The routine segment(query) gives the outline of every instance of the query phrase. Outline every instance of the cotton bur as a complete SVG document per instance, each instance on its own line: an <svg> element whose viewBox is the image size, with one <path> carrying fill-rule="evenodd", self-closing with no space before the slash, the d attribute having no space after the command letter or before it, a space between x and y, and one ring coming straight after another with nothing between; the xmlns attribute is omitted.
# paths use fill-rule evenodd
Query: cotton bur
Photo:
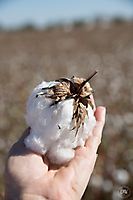
<svg viewBox="0 0 133 200"><path fill-rule="evenodd" d="M24 142L27 148L31 149L33 151L42 155L46 154L51 163L59 164L63 164L71 160L75 155L75 148L79 146L84 146L86 141L91 134L96 124L96 121L93 110L94 105L93 104L90 97L93 91L88 81L98 72L96 70L90 77L86 79L80 78L74 76L70 79L66 78L62 78L58 80L49 82L44 81L34 89L29 98L27 105L27 113L25 117L27 125L31 127L29 136L25 138Z"/></svg>

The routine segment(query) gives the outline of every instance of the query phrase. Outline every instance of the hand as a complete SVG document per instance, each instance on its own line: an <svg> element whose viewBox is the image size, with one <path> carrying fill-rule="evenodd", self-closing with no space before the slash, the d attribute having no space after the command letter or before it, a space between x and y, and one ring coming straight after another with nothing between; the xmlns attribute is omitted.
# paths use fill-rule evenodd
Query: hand
<svg viewBox="0 0 133 200"><path fill-rule="evenodd" d="M43 157L37 154L26 148L23 142L25 137L30 133L30 129L26 129L19 141L15 143L9 151L5 169L4 176L5 200L43 200L47 199L52 200L78 200L82 197L91 175L96 161L96 155L97 149L101 141L102 130L105 122L105 115L106 109L103 107L98 107L95 112L95 116L97 121L97 124L93 132L93 136L89 137L84 147L80 147L76 148L75 153L75 157L65 166L58 166L54 165L49 169L47 161L45 164Z"/></svg>

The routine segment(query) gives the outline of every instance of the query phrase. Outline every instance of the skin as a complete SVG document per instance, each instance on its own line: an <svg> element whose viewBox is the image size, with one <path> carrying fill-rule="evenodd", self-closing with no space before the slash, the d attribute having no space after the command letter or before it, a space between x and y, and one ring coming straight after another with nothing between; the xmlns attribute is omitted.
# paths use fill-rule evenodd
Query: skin
<svg viewBox="0 0 133 200"><path fill-rule="evenodd" d="M101 142L101 137L103 128L105 120L106 107L98 107L95 111L95 115L97 122L97 124L93 131L93 136L89 137L86 142L85 146L76 148L75 152L75 156L68 164L63 166L51 165L46 157L44 158L40 155L37 154L26 148L23 142L30 132L30 128L26 129L19 140L13 145L8 154L4 175L5 200L43 200L47 199L52 200L80 200L85 190L91 175L93 171L96 160L96 154L98 146Z"/></svg>

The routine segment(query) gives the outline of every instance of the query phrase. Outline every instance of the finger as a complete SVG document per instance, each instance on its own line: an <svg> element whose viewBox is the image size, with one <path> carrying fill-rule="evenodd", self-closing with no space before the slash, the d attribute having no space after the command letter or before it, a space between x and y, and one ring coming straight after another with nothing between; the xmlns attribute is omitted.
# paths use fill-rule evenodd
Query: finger
<svg viewBox="0 0 133 200"><path fill-rule="evenodd" d="M88 138L85 144L85 146L91 149L92 149L92 151L96 152L99 145L101 141L102 132L105 122L105 117L106 111L105 107L98 107L95 112L96 121L96 125L93 131L93 135Z"/></svg>
<svg viewBox="0 0 133 200"><path fill-rule="evenodd" d="M94 114L96 118L96 121L99 121L103 123L104 125L105 121L106 109L106 107L100 106L99 106L95 112Z"/></svg>
<svg viewBox="0 0 133 200"><path fill-rule="evenodd" d="M93 135L96 136L100 137L105 123L106 109L106 107L103 107L101 106L97 108L94 114L96 119L96 125L93 131Z"/></svg>
<svg viewBox="0 0 133 200"><path fill-rule="evenodd" d="M24 143L23 143L25 138L29 135L30 131L30 128L27 128L23 133L19 140L13 144L11 148L8 153L8 157L12 155L16 155L19 150L24 147L25 147Z"/></svg>
<svg viewBox="0 0 133 200"><path fill-rule="evenodd" d="M71 169L74 169L75 179L75 180L72 185L76 192L77 190L80 196L81 197L84 191L94 168L94 167L96 160L97 157L96 152L99 145L99 138L101 138L101 134L105 121L105 117L106 109L103 107L98 107L95 112L95 116L97 121L97 125L94 129L93 134L87 141L85 145L85 147L78 147L75 151L75 157L69 162L69 166L67 166ZM75 183L76 181L76 185Z"/></svg>
<svg viewBox="0 0 133 200"><path fill-rule="evenodd" d="M75 151L75 157L69 162L68 167L67 166L64 170L64 175L63 182L65 179L65 174L68 180L69 178L70 180L72 189L76 192L79 198L74 198L77 199L81 199L82 196L88 183L88 182L93 171L96 160L96 154L91 152L91 150L86 147L78 147ZM66 173L69 172L69 174ZM62 171L63 173L63 170ZM61 175L62 177L62 174Z"/></svg>
<svg viewBox="0 0 133 200"><path fill-rule="evenodd" d="M97 158L96 151L99 144L99 132L101 132L104 124L105 118L105 109L104 107L100 107L96 109L95 115L97 122L101 122L102 125L98 124L94 131L93 135L87 140L86 145L87 146L75 148L77 149L75 151L75 156L69 163L67 167L61 169L57 174L58 178L60 178L64 183L69 181L70 182L73 189L78 195L81 199L81 197L85 189L91 175Z"/></svg>

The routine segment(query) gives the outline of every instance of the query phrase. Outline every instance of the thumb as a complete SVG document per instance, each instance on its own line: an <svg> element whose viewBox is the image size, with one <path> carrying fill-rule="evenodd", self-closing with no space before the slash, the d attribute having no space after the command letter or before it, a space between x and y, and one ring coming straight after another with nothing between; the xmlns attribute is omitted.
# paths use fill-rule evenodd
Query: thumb
<svg viewBox="0 0 133 200"><path fill-rule="evenodd" d="M31 128L30 127L26 129L23 133L18 141L18 143L23 143L24 139L30 134L30 130Z"/></svg>

